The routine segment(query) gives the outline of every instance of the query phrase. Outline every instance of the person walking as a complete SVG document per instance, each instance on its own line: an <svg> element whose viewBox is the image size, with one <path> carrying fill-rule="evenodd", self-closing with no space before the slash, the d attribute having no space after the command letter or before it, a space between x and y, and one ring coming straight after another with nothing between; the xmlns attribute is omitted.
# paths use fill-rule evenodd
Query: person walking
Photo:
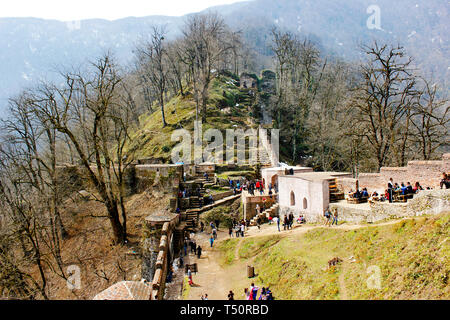
<svg viewBox="0 0 450 320"><path fill-rule="evenodd" d="M280 232L281 231L280 228L280 218L276 216L276 217L273 218L275 221L277 225L278 231Z"/></svg>
<svg viewBox="0 0 450 320"><path fill-rule="evenodd" d="M288 219L287 215L284 215L283 225L284 229L285 231L288 226Z"/></svg>
<svg viewBox="0 0 450 320"><path fill-rule="evenodd" d="M241 224L241 236L244 237L245 227L245 225L243 224Z"/></svg>
<svg viewBox="0 0 450 320"><path fill-rule="evenodd" d="M228 296L228 300L234 300L234 294L232 290L230 290Z"/></svg>
<svg viewBox="0 0 450 320"><path fill-rule="evenodd" d="M251 300L258 300L256 299L257 297L257 293L259 289L259 287L255 286L253 282L250 287L250 293L252 297Z"/></svg>
<svg viewBox="0 0 450 320"><path fill-rule="evenodd" d="M332 225L336 224L337 226L338 224L338 213L336 208L335 207L333 214L333 220Z"/></svg>
<svg viewBox="0 0 450 320"><path fill-rule="evenodd" d="M201 257L202 249L200 245L197 247L197 258L200 259Z"/></svg>
<svg viewBox="0 0 450 320"><path fill-rule="evenodd" d="M231 226L229 229L229 234L230 238L233 237L233 229Z"/></svg>
<svg viewBox="0 0 450 320"><path fill-rule="evenodd" d="M214 228L213 227L212 234L214 238L215 241L217 238L217 230Z"/></svg>
<svg viewBox="0 0 450 320"><path fill-rule="evenodd" d="M204 224L202 220L200 223L201 227L201 232L203 232L204 228Z"/></svg>
<svg viewBox="0 0 450 320"><path fill-rule="evenodd" d="M187 275L188 273L189 285L192 286L193 284L192 273L190 269L191 268L188 268L188 272Z"/></svg>
<svg viewBox="0 0 450 320"><path fill-rule="evenodd" d="M330 224L331 214L329 210L329 208L327 208L324 213L325 221L325 226L328 226Z"/></svg>
<svg viewBox="0 0 450 320"><path fill-rule="evenodd" d="M184 249L184 254L186 257L187 253L187 243L185 240L183 245Z"/></svg>
<svg viewBox="0 0 450 320"><path fill-rule="evenodd" d="M240 231L240 225L237 224L235 228L236 238L239 237Z"/></svg>
<svg viewBox="0 0 450 320"><path fill-rule="evenodd" d="M288 229L292 229L294 218L294 216L292 212L289 214L288 225Z"/></svg>
<svg viewBox="0 0 450 320"><path fill-rule="evenodd" d="M212 248L213 247L214 239L213 235L212 234L209 240L210 242L210 247Z"/></svg>

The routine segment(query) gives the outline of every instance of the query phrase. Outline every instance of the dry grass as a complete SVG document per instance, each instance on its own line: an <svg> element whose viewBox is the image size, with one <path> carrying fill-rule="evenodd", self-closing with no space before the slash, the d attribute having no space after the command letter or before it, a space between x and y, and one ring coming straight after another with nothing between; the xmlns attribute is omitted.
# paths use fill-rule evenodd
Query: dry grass
<svg viewBox="0 0 450 320"><path fill-rule="evenodd" d="M49 271L49 298L54 299L91 299L98 293L119 281L126 280L141 280L141 262L139 245L141 238L141 229L144 217L166 210L168 200L164 194L154 194L144 193L130 197L127 202L127 216L128 242L125 246L112 244L112 235L110 223L107 218L98 218L106 213L102 203L91 201L79 201L68 204L63 214L63 220L68 231L69 235L62 243L62 255L66 270L69 265L77 265L81 271L81 289L72 291L67 286L65 280Z"/></svg>

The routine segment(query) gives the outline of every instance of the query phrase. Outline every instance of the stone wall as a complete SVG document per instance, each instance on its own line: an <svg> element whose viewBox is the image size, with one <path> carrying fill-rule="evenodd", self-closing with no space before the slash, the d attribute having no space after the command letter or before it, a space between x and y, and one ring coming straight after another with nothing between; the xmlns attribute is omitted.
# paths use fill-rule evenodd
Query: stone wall
<svg viewBox="0 0 450 320"><path fill-rule="evenodd" d="M179 184L183 177L183 165L159 164L143 164L145 165L134 164L127 167L124 173L124 186L126 195L130 195L141 192L150 187L171 188L178 188ZM66 191L76 192L83 189L94 190L93 186L87 171L83 166L64 165L57 167L57 178L65 187ZM91 166L91 170L97 174L96 166ZM111 176L115 179L115 174L111 171Z"/></svg>
<svg viewBox="0 0 450 320"><path fill-rule="evenodd" d="M387 219L408 217L415 216L419 216L427 214L437 214L445 212L450 212L450 190L424 190L413 196L414 198L405 203L376 202L371 204L348 204L344 202L330 204L330 210L338 210L339 220L354 223L374 222Z"/></svg>
<svg viewBox="0 0 450 320"><path fill-rule="evenodd" d="M358 187L358 180L353 178L337 178L336 181L338 190L343 191L341 192L347 193L351 190L355 191Z"/></svg>
<svg viewBox="0 0 450 320"><path fill-rule="evenodd" d="M152 287L151 300L162 300L164 295L165 285L169 266L172 262L174 258L174 250L179 244L174 243L173 237L175 228L181 221L178 215L173 218L160 221L151 216L146 219L142 243L143 249L142 278L152 283Z"/></svg>
<svg viewBox="0 0 450 320"><path fill-rule="evenodd" d="M167 165L148 164L146 165L135 165L135 171L137 183L137 192L141 192L150 187L160 187L165 189L170 188L178 188L180 182L183 178L183 165Z"/></svg>
<svg viewBox="0 0 450 320"><path fill-rule="evenodd" d="M410 182L413 186L417 180L424 188L428 187L435 188L439 188L439 183L442 177L442 172L450 172L450 154L443 154L442 160L426 161L409 161L406 167L382 167L379 173L360 173L358 176L359 184L360 188L366 187L369 191L376 190L383 192L387 187L388 180L392 177L394 181L400 184Z"/></svg>
<svg viewBox="0 0 450 320"><path fill-rule="evenodd" d="M272 198L266 195L262 195L264 196L244 196L242 201L244 214L245 219L252 219L256 214L256 205L259 205L261 208L266 209L270 208L276 201L276 196L272 196Z"/></svg>

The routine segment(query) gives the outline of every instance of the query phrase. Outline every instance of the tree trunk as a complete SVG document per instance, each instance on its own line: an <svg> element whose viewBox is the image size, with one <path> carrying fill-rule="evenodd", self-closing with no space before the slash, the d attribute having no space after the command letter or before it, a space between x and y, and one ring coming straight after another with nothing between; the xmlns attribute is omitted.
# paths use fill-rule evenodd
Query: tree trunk
<svg viewBox="0 0 450 320"><path fill-rule="evenodd" d="M106 203L106 205L110 222L113 230L115 244L119 244L117 243L123 244L125 240L123 227L120 221L118 209L117 202L108 200Z"/></svg>

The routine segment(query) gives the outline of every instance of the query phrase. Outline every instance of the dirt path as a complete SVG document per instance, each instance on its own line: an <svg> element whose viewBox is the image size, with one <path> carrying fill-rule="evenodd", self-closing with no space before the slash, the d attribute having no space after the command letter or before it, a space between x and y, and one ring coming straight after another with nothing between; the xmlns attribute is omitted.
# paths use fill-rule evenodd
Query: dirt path
<svg viewBox="0 0 450 320"><path fill-rule="evenodd" d="M217 243L229 239L228 233L221 230L218 233L218 239L211 248L209 242L209 234L205 232L196 234L195 236L196 242L202 246L204 252L200 260L192 255L190 257L191 263L197 263L199 272L193 275L193 280L195 285L190 288L187 299L192 300L199 300L203 294L207 293L210 300L221 300L226 299L229 291L234 287L239 287L239 284L251 281L247 278L246 269L246 265L253 260L240 261L238 253L243 242L244 238L241 238L235 249L234 256L235 263L225 269L220 264L220 250L216 248ZM326 226L320 225L295 225L293 229L279 232L276 224L269 225L265 224L259 229L256 227L251 227L246 231L245 238L259 237L274 235L279 235L283 237L301 234L317 228L323 228ZM388 221L383 223L368 225L360 225L344 224L327 228L334 228L342 230L352 230L374 226L392 225L398 222L402 219ZM339 281L340 288L342 293L341 299L348 299L344 276L345 272L344 262ZM242 292L235 292L235 299L242 299Z"/></svg>

